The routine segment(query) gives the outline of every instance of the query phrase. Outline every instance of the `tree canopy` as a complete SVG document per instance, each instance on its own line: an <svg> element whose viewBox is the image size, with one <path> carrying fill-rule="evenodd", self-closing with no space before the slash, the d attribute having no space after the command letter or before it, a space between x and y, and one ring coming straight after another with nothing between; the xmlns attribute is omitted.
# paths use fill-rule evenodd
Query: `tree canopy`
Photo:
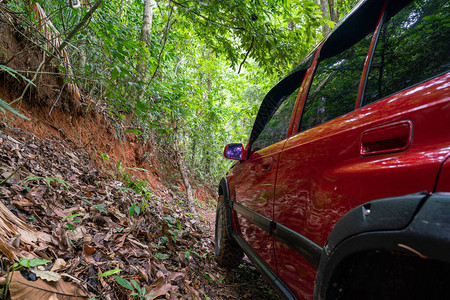
<svg viewBox="0 0 450 300"><path fill-rule="evenodd" d="M181 154L180 159L194 174L214 184L230 164L221 157L224 144L231 142L246 142L258 107L267 91L295 66L335 23L343 15L354 5L356 1L268 0L193 1L187 0L151 0L73 1L69 0L35 1L8 1L7 8L23 14L27 21L23 26L42 33L44 23L51 23L50 30L53 34L46 49L51 61L67 74L68 79L89 95L95 105L106 104L109 117L116 127L118 138L124 138L124 132L131 131L145 139L153 138L168 145ZM40 4L47 18L36 14L35 4ZM64 63L61 53L66 48L71 64ZM62 41L55 45L57 37Z"/></svg>

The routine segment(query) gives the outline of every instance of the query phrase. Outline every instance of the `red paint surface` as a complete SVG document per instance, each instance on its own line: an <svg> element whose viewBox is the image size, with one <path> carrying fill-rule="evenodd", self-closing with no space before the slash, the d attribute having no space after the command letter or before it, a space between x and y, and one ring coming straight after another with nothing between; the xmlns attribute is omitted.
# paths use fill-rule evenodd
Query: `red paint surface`
<svg viewBox="0 0 450 300"><path fill-rule="evenodd" d="M446 74L355 111L351 113L291 137L286 143L280 158L275 193L275 201L274 220L310 239L320 246L324 246L330 231L341 217L356 206L375 199L408 194L427 190L432 192L440 165L450 151L450 74ZM411 145L405 150L393 153L364 157L360 155L361 134L368 129L406 120L412 124L413 130ZM278 262L290 260L289 268L281 268L278 263L279 276L301 298L310 298L314 285L315 272L311 272L311 265L298 254L289 249L280 242L275 242L276 258Z"/></svg>
<svg viewBox="0 0 450 300"><path fill-rule="evenodd" d="M450 192L450 155L449 155L444 162L440 171L439 177L435 191L436 192Z"/></svg>
<svg viewBox="0 0 450 300"><path fill-rule="evenodd" d="M235 200L250 209L258 213L271 219L273 214L273 197L276 174L276 168L284 142L280 142L254 153L245 163L239 164L232 168L228 179L231 192L231 200ZM272 270L276 271L276 265L273 246L273 237L245 218L236 213L239 230L239 234L255 252Z"/></svg>
<svg viewBox="0 0 450 300"><path fill-rule="evenodd" d="M433 79L318 126L292 136L288 139L254 153L248 160L233 167L228 177L232 199L261 214L301 234L320 246L324 245L332 228L342 216L358 205L376 199L424 191L433 191L440 167L450 152L450 73ZM283 281L299 298L312 299L316 270L310 263L287 246L242 217L238 215L236 229L257 254ZM380 128L389 128L394 124L408 124L407 129L400 127L399 133L411 132L407 148L397 149L395 153L361 156L361 138L364 132L376 132ZM436 191L450 191L450 162L442 168L440 181ZM271 165L269 170L263 165L269 161Z"/></svg>
<svg viewBox="0 0 450 300"><path fill-rule="evenodd" d="M313 76L321 46L318 46L318 53L304 77L291 118L288 133L288 139L254 153L246 161L239 163L231 170L228 178L231 198L250 209L295 231L323 247L334 225L348 212L357 206L372 200L409 194L423 191L450 192L450 72L409 88L366 106L360 107L364 81L369 61L367 58L361 78L358 96L355 100L355 111L300 133L296 134L310 83ZM260 257L300 299L312 299L316 272L315 267L286 245L239 215L233 220L235 229ZM373 50L375 34L368 52Z"/></svg>

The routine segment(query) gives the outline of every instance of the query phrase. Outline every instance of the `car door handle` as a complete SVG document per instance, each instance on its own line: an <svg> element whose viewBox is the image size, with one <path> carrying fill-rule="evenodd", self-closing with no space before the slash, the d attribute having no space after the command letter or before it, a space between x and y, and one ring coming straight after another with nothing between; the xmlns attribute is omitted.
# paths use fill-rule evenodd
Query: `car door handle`
<svg viewBox="0 0 450 300"><path fill-rule="evenodd" d="M267 157L262 159L262 171L270 171L273 163L273 157Z"/></svg>
<svg viewBox="0 0 450 300"><path fill-rule="evenodd" d="M408 120L389 124L374 128L369 129L363 132L361 137L360 154L364 156L369 155L388 153L401 151L407 149L411 143L412 131L412 122Z"/></svg>

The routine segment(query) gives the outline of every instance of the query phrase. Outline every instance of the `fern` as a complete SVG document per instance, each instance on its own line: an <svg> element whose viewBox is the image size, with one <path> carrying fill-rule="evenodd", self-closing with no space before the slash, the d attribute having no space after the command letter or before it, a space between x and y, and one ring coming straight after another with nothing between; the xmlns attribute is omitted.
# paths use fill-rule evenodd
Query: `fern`
<svg viewBox="0 0 450 300"><path fill-rule="evenodd" d="M5 112L4 108L16 115L27 120L31 120L30 119L26 117L26 116L22 114L17 110L11 107L8 103L1 99L0 100L0 109L4 114Z"/></svg>
<svg viewBox="0 0 450 300"><path fill-rule="evenodd" d="M34 86L36 86L33 82L24 76L19 73L15 70L4 65L0 65L0 71L4 71L11 75L12 76L20 82L19 77L21 78L30 84Z"/></svg>

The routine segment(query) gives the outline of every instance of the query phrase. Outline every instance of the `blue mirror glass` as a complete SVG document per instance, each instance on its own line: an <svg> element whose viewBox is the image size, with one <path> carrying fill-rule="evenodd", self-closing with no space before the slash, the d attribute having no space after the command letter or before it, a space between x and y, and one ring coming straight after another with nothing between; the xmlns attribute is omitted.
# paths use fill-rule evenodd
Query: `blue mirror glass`
<svg viewBox="0 0 450 300"><path fill-rule="evenodd" d="M228 144L225 149L224 155L225 157L230 159L241 160L242 158L243 149L243 145L241 144L234 143L232 144Z"/></svg>

